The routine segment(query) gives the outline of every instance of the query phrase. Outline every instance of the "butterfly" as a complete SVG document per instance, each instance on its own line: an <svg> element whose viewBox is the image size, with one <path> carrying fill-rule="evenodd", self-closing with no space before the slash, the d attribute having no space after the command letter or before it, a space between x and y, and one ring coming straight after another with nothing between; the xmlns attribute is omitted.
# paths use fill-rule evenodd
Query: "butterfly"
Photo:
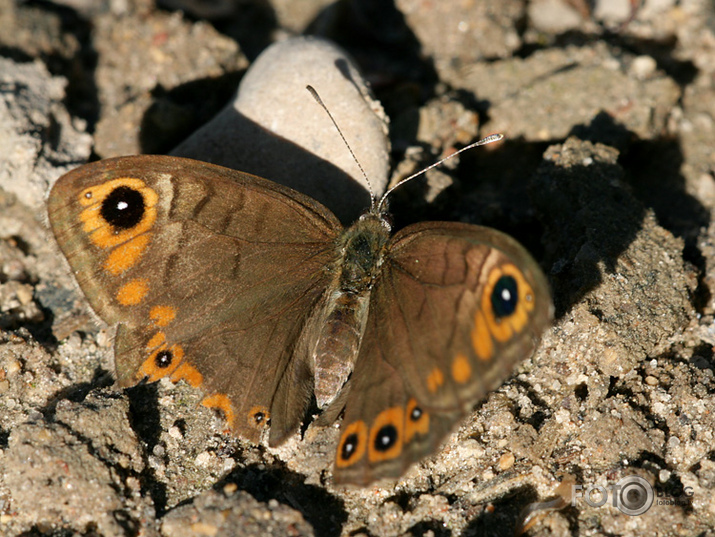
<svg viewBox="0 0 715 537"><path fill-rule="evenodd" d="M546 278L528 252L512 238L494 229L458 222L422 222L391 233L383 197L349 227L344 227L328 209L306 195L257 176L190 159L144 155L108 159L81 166L58 179L48 197L48 213L52 231L91 307L106 323L117 326L114 347L117 380L121 388L160 379L183 380L204 391L203 406L219 410L234 433L256 443L266 434L271 446L279 445L298 430L312 404L323 410L322 423L327 425L343 414L333 471L333 482L364 485L381 478L400 476L411 464L434 452L464 416L508 377L516 364L531 354L551 318L552 306Z"/></svg>

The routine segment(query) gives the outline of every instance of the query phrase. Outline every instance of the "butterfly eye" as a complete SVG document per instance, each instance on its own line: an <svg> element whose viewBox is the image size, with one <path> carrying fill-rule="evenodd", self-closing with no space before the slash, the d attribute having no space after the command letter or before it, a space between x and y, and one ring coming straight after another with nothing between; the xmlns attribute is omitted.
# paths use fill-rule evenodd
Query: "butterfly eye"
<svg viewBox="0 0 715 537"><path fill-rule="evenodd" d="M166 368L170 366L173 360L173 355L171 351L166 350L158 352L155 358L155 363L157 367L162 369Z"/></svg>
<svg viewBox="0 0 715 537"><path fill-rule="evenodd" d="M518 291L516 279L509 275L503 275L498 280L494 286L491 296L491 302L494 315L497 320L504 317L507 317L513 314L517 307L518 297Z"/></svg>
<svg viewBox="0 0 715 537"><path fill-rule="evenodd" d="M102 218L114 228L120 230L130 229L136 226L142 219L144 215L146 207L143 195L136 189L126 186L118 186L107 195L102 202L100 213Z"/></svg>

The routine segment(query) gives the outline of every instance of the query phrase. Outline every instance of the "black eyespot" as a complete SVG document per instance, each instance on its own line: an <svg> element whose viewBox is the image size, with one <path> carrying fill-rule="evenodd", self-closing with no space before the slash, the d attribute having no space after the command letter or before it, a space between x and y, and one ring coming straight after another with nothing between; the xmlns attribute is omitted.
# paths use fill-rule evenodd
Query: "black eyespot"
<svg viewBox="0 0 715 537"><path fill-rule="evenodd" d="M410 419L413 421L419 421L423 414L423 412L421 408L417 406L416 406L411 410L410 415Z"/></svg>
<svg viewBox="0 0 715 537"><path fill-rule="evenodd" d="M158 368L166 368L170 366L173 360L173 356L172 352L168 351L169 350L159 351L155 357L155 363Z"/></svg>
<svg viewBox="0 0 715 537"><path fill-rule="evenodd" d="M113 227L120 230L130 229L137 225L143 218L146 209L144 198L138 190L125 186L119 186L112 191L102 202L100 213L102 218Z"/></svg>
<svg viewBox="0 0 715 537"><path fill-rule="evenodd" d="M340 456L342 460L349 460L350 458L355 452L358 446L359 441L358 434L353 433L348 435L343 443Z"/></svg>
<svg viewBox="0 0 715 537"><path fill-rule="evenodd" d="M491 297L491 302L494 316L498 319L512 315L516 309L518 301L518 288L516 280L511 276L504 274L496 283L493 289Z"/></svg>
<svg viewBox="0 0 715 537"><path fill-rule="evenodd" d="M394 425L388 424L381 427L374 439L374 447L376 451L384 452L394 446L398 439L398 431Z"/></svg>
<svg viewBox="0 0 715 537"><path fill-rule="evenodd" d="M265 418L265 414L262 412L256 412L253 416L254 419L257 424L261 424L264 420Z"/></svg>

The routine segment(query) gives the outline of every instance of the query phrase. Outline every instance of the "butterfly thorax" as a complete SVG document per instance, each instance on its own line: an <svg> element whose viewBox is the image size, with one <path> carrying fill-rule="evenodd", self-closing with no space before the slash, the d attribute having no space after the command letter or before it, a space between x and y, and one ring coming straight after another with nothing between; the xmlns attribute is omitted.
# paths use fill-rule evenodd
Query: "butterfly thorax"
<svg viewBox="0 0 715 537"><path fill-rule="evenodd" d="M379 272L385 250L390 234L390 228L383 216L368 212L343 233L341 237L340 281L340 289L347 293L363 294L371 288Z"/></svg>
<svg viewBox="0 0 715 537"><path fill-rule="evenodd" d="M381 216L367 213L341 235L338 245L339 256L334 269L336 285L332 286L313 321L318 321L321 328L313 346L312 359L315 395L318 406L323 409L334 400L352 372L357 357L367 318L370 291L378 276L390 233L390 227Z"/></svg>

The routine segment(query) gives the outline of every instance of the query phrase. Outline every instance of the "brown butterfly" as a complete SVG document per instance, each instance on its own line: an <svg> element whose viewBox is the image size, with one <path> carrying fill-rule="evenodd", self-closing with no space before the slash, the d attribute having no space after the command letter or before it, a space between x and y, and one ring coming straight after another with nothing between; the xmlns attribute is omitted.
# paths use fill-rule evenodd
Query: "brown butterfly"
<svg viewBox="0 0 715 537"><path fill-rule="evenodd" d="M392 235L384 213L384 198L347 229L329 210L311 198L266 179L201 162L165 156L131 156L90 163L60 177L49 194L48 211L53 232L91 306L109 325L116 325L115 360L120 387L167 377L184 381L205 391L204 405L221 411L235 433L257 443L270 423L269 445L281 444L298 429L314 397L327 424L345 410L335 457L334 482L366 484L378 478L400 476L410 464L433 452L461 418L508 377L516 363L530 355L552 315L547 280L526 250L510 237L494 229L461 223L427 222L409 226Z"/></svg>

